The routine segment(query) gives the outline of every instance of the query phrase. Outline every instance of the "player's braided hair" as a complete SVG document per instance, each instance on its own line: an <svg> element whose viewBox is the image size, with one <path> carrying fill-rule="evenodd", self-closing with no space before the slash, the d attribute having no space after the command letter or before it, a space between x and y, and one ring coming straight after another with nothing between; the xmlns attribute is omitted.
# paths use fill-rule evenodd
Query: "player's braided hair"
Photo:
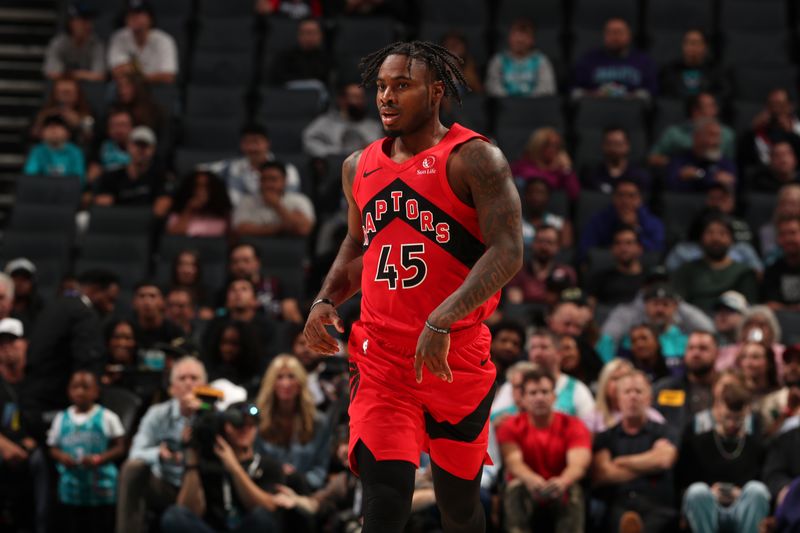
<svg viewBox="0 0 800 533"><path fill-rule="evenodd" d="M404 55L408 57L408 68L410 72L412 59L423 60L435 73L436 79L444 82L445 96L454 97L461 104L459 86L469 90L469 86L460 68L464 61L444 47L431 42L414 40L410 42L395 42L362 58L359 64L362 79L361 85L366 87L376 81L378 70L385 59L391 55Z"/></svg>

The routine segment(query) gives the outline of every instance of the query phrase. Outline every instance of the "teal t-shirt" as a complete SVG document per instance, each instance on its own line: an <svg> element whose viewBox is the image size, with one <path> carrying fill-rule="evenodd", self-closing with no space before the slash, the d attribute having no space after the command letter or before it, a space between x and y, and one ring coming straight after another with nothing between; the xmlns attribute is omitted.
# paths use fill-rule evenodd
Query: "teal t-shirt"
<svg viewBox="0 0 800 533"><path fill-rule="evenodd" d="M78 176L83 184L85 184L85 161L82 151L72 143L68 142L60 148L55 149L44 143L39 143L31 149L24 167L24 174L42 176Z"/></svg>

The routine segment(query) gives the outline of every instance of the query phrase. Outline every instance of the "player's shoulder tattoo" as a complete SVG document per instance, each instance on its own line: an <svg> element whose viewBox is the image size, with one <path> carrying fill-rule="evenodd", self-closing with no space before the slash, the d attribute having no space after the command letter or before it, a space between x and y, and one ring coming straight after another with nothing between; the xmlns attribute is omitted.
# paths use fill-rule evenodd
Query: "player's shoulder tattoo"
<svg viewBox="0 0 800 533"><path fill-rule="evenodd" d="M357 150L348 156L344 161L342 167L342 179L347 185L352 186L360 157L364 150Z"/></svg>
<svg viewBox="0 0 800 533"><path fill-rule="evenodd" d="M508 190L508 186L512 179L511 171L507 161L501 150L494 145L478 139L474 139L465 143L461 146L458 154L463 168L471 188L473 197L485 195L491 197L501 196Z"/></svg>

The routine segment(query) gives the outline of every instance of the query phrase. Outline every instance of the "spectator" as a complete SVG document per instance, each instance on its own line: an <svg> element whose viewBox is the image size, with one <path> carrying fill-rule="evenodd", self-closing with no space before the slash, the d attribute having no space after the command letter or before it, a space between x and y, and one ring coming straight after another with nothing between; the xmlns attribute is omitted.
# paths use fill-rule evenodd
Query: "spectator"
<svg viewBox="0 0 800 533"><path fill-rule="evenodd" d="M92 157L87 173L88 182L93 182L103 173L125 167L130 161L130 155L127 151L128 140L133 128L133 118L127 109L115 106L109 110L107 120L107 138L100 143L97 153Z"/></svg>
<svg viewBox="0 0 800 533"><path fill-rule="evenodd" d="M716 369L719 371L731 368L735 365L736 359L744 343L748 341L759 342L771 349L775 356L776 365L779 375L782 373L782 355L785 347L781 342L782 330L777 318L772 310L764 305L756 305L750 307L744 314L741 325L737 334L737 343L721 348L716 364Z"/></svg>
<svg viewBox="0 0 800 533"><path fill-rule="evenodd" d="M576 200L580 191L580 186L577 176L572 168L572 163L567 152L563 149L561 136L554 128L542 127L532 133L526 144L522 158L514 162L510 167L515 178L524 182L534 179L540 179L547 183L552 190L564 190L571 200Z"/></svg>
<svg viewBox="0 0 800 533"><path fill-rule="evenodd" d="M777 433L786 431L790 427L800 425L800 374L800 345L796 344L787 347L782 356L784 365L782 375L783 387L765 397L761 405L760 414L764 422L767 434L771 435Z"/></svg>
<svg viewBox="0 0 800 533"><path fill-rule="evenodd" d="M164 312L165 304L162 289L152 281L145 280L135 285L132 305L134 317L133 323L136 342L140 351L140 360L145 363L152 357L151 351L159 343L170 344L173 340L183 336L183 332L176 325L165 318ZM163 366L154 369L160 370Z"/></svg>
<svg viewBox="0 0 800 533"><path fill-rule="evenodd" d="M774 500L775 508L774 529L766 529L766 531L787 532L796 531L800 523L797 514L798 488L800 484L800 463L797 451L800 446L800 426L778 437L772 444L767 454L763 472L763 478Z"/></svg>
<svg viewBox="0 0 800 533"><path fill-rule="evenodd" d="M173 260L171 268L170 288L183 289L189 292L195 305L199 306L198 315L201 320L209 320L214 317L213 305L214 307L213 296L209 287L204 283L202 265L198 251L192 250L181 250Z"/></svg>
<svg viewBox="0 0 800 533"><path fill-rule="evenodd" d="M528 342L528 357L530 361L540 366L551 374L554 378L556 400L553 407L556 411L581 418L588 416L593 411L595 404L592 395L587 386L575 378L561 372L561 355L557 348L559 339L552 333L546 330L539 330L530 335Z"/></svg>
<svg viewBox="0 0 800 533"><path fill-rule="evenodd" d="M191 237L224 237L227 233L231 209L231 205L224 182L217 176L212 173L196 171L184 178L178 185L173 195L171 210L166 225L166 234L183 235Z"/></svg>
<svg viewBox="0 0 800 533"><path fill-rule="evenodd" d="M707 188L705 207L697 213L690 225L687 236L680 236L689 239L677 243L670 252L665 260L665 264L669 270L676 270L685 263L702 257L703 253L700 242L707 219L721 214L727 218L732 228L734 241L729 251L729 255L732 260L746 265L759 273L763 272L764 266L754 246L753 233L746 220L736 216L735 190L719 182L714 182Z"/></svg>
<svg viewBox="0 0 800 533"><path fill-rule="evenodd" d="M648 55L633 48L631 31L628 23L620 18L610 18L605 24L603 32L603 46L590 51L578 60L574 68L574 81L572 93L574 98L585 96L612 97L628 96L648 100L657 95L657 78L656 67Z"/></svg>
<svg viewBox="0 0 800 533"><path fill-rule="evenodd" d="M335 406L337 401L344 396L349 394L349 372L346 358L341 356L327 357L310 349L301 325L297 324L289 328L289 334L285 336L291 341L291 352L301 363L308 375L308 387L316 407L321 413Z"/></svg>
<svg viewBox="0 0 800 533"><path fill-rule="evenodd" d="M45 55L43 69L45 76L50 79L55 80L64 75L68 75L77 80L100 81L105 80L105 50L103 42L94 31L93 26L94 11L83 3L79 2L68 5L66 31L59 33L50 40Z"/></svg>
<svg viewBox="0 0 800 533"><path fill-rule="evenodd" d="M548 183L542 179L533 178L525 183L522 196L523 204L523 219L522 224L523 242L526 246L532 244L537 230L543 226L549 226L555 228L559 234L559 241L562 248L569 248L573 246L573 231L572 224L568 218L548 211L549 204L552 192Z"/></svg>
<svg viewBox="0 0 800 533"><path fill-rule="evenodd" d="M279 280L271 277L267 277L262 274L262 258L254 245L246 243L241 243L231 248L228 258L228 270L229 278L241 278L250 280L255 285L258 303L264 313L271 318L282 319L291 322L302 323L302 317L297 299L292 295L283 293ZM222 298L218 298L219 302L224 303L225 292Z"/></svg>
<svg viewBox="0 0 800 533"><path fill-rule="evenodd" d="M25 368L28 344L22 323L17 319L5 318L0 321L0 413L4 413L0 419L0 481L5 495L4 499L7 510L6 527L13 529L16 525L25 528L29 521L36 531L46 531L50 508L49 486L50 466L31 431L31 422L20 408L19 393L25 385Z"/></svg>
<svg viewBox="0 0 800 533"><path fill-rule="evenodd" d="M777 195L777 203L775 207L771 221L763 225L758 229L759 233L759 240L761 251L767 265L771 264L781 253L777 240L777 221L783 218L796 217L800 217L800 185L796 184L782 186Z"/></svg>
<svg viewBox="0 0 800 533"><path fill-rule="evenodd" d="M125 21L125 27L116 31L109 40L108 63L115 77L132 72L139 72L151 83L162 83L171 84L175 82L178 69L178 52L174 38L165 32L154 27L155 17L153 6L146 0L129 0Z"/></svg>
<svg viewBox="0 0 800 533"><path fill-rule="evenodd" d="M364 147L383 136L382 127L377 120L367 115L367 102L363 88L355 83L348 83L339 86L337 92L336 108L332 108L329 112L314 119L303 131L303 149L305 153L313 157L322 158L335 155L347 155Z"/></svg>
<svg viewBox="0 0 800 533"><path fill-rule="evenodd" d="M100 392L96 376L91 371L77 370L70 377L68 393L71 404L68 409L57 414L48 432L47 443L59 474L58 489L58 501L63 507L66 531L70 533L101 533L113 529L118 474L115 462L125 456L124 429L118 415L96 403Z"/></svg>
<svg viewBox="0 0 800 533"><path fill-rule="evenodd" d="M329 82L332 69L332 60L324 44L323 31L320 20L312 17L307 17L299 21L297 28L297 36L296 41L292 47L281 50L273 62L269 77L268 82L277 85L298 86L298 83L317 88L325 89Z"/></svg>
<svg viewBox="0 0 800 533"><path fill-rule="evenodd" d="M265 365L265 350L258 332L254 330L252 325L236 321L229 321L225 326L216 330L218 333L212 337L210 349L205 358L210 380L226 379L237 385L245 387L250 395L258 390L259 377L263 372Z"/></svg>
<svg viewBox="0 0 800 533"><path fill-rule="evenodd" d="M600 374L597 384L596 409L582 420L592 434L599 434L618 424L623 418L620 408L619 397L620 383L623 378L633 375L635 367L628 361L617 357L605 365ZM650 406L650 399L648 398L646 413L647 419L659 423L664 423L664 418L660 413ZM648 395L652 393L648 390Z"/></svg>
<svg viewBox="0 0 800 533"><path fill-rule="evenodd" d="M751 396L753 411L760 412L763 405L763 401L765 397L779 388L779 383L775 357L770 348L760 343L751 341L743 344L736 361L736 368L740 370L744 379L744 383Z"/></svg>
<svg viewBox="0 0 800 533"><path fill-rule="evenodd" d="M682 374L683 364L682 358L690 331L683 325L674 322L680 298L668 284L656 284L647 287L643 293L644 307L644 316L639 318L638 325L643 323L654 328L658 334L658 344L663 357L672 374ZM620 341L615 353L610 336L603 335L597 348L603 356L603 360L608 361L616 353L625 357L631 358L632 342L630 335L626 334Z"/></svg>
<svg viewBox="0 0 800 533"><path fill-rule="evenodd" d="M137 71L115 76L115 97L112 105L116 108L126 109L133 119L133 126L146 126L157 132L161 132L164 121L164 113L160 106L155 102L145 79Z"/></svg>
<svg viewBox="0 0 800 533"><path fill-rule="evenodd" d="M51 116L57 116L63 119L68 131L67 139L82 147L87 146L92 139L95 121L90 106L78 81L70 77L64 77L54 80L46 102L38 112L31 130L32 138L44 140L44 133L45 123Z"/></svg>
<svg viewBox="0 0 800 533"><path fill-rule="evenodd" d="M212 172L220 177L225 181L232 204L235 208L245 195L258 195L260 191L260 184L262 175L261 168L264 163L275 160L275 156L271 151L271 144L266 128L257 124L247 124L242 130L240 138L240 147L243 157L223 160L203 165L198 168ZM295 192L300 191L300 176L294 165L286 164L286 187L288 191Z"/></svg>
<svg viewBox="0 0 800 533"><path fill-rule="evenodd" d="M619 179L615 184L611 199L611 205L594 214L583 229L578 247L578 260L582 263L587 257L588 251L594 247L609 247L612 243L615 232L620 226L625 226L637 228L639 242L645 251L663 251L665 237L663 223L643 205L639 183L625 179Z"/></svg>
<svg viewBox="0 0 800 533"><path fill-rule="evenodd" d="M721 400L714 404L716 425L712 430L699 434L686 431L681 443L677 474L680 487L684 488L683 511L693 531L715 532L734 528L740 531L757 531L760 523L769 513L769 492L764 484L758 480L764 457L764 450L760 435L745 433L745 421L750 412L748 391L741 386L731 383L723 387Z"/></svg>
<svg viewBox="0 0 800 533"><path fill-rule="evenodd" d="M727 100L731 95L732 89L728 74L716 67L709 51L707 40L703 32L698 29L690 29L684 33L682 41L682 57L663 67L660 72L660 87L662 96L683 99L705 92L716 95L723 100Z"/></svg>
<svg viewBox="0 0 800 533"><path fill-rule="evenodd" d="M539 227L535 234L532 245L532 255L525 262L523 267L506 286L505 295L508 302L512 304L531 303L547 303L547 280L555 269L562 269L566 275L570 277L573 284L577 281L577 276L572 267L556 262L559 251L559 235L556 229L547 225Z"/></svg>
<svg viewBox="0 0 800 533"><path fill-rule="evenodd" d="M701 236L700 243L704 257L684 264L674 274L674 281L676 289L685 300L709 312L721 294L729 290L740 292L749 301L756 301L758 288L754 271L743 264L733 261L728 254L733 242L733 229L728 219L721 215L707 217Z"/></svg>
<svg viewBox="0 0 800 533"><path fill-rule="evenodd" d="M320 18L323 14L323 7L320 0L256 0L255 5L256 12L261 15L282 16L297 20L312 17Z"/></svg>
<svg viewBox="0 0 800 533"><path fill-rule="evenodd" d="M569 375L579 379L587 385L593 383L597 378L603 366L603 362L587 340L586 331L593 314L587 305L585 311L582 307L586 305L585 300L580 302L581 297L574 299L563 298L553 306L545 320L549 329L556 337L561 337L557 345L563 344L563 337L569 337L575 340L579 354L578 361L560 359L559 369L566 372L566 368L570 368Z"/></svg>
<svg viewBox="0 0 800 533"><path fill-rule="evenodd" d="M525 373L538 367L527 359L513 364L507 370L505 374L505 383L501 386L498 389L491 407L490 416L490 420L495 428L503 422L507 417L515 415L521 411L522 407L522 378Z"/></svg>
<svg viewBox="0 0 800 533"><path fill-rule="evenodd" d="M125 319L118 319L109 323L104 329L106 346L105 365L104 371L101 377L102 386L117 385L128 388L125 372L137 368L139 360L133 322Z"/></svg>
<svg viewBox="0 0 800 533"><path fill-rule="evenodd" d="M100 375L104 367L104 342L101 323L101 319L113 312L119 289L119 282L115 274L100 269L83 272L78 278L79 284L78 290L55 300L45 307L32 330L28 358L26 385L22 398L24 407L34 412L66 408L69 404L66 395L69 376L76 370L87 370Z"/></svg>
<svg viewBox="0 0 800 533"><path fill-rule="evenodd" d="M203 324L197 319L197 308L192 291L186 288L174 286L167 291L165 299L165 318L180 328L182 338L190 340L195 343L198 343L202 337Z"/></svg>
<svg viewBox="0 0 800 533"><path fill-rule="evenodd" d="M492 337L492 341L490 347L490 353L492 361L496 367L497 383L498 387L504 384L506 380L506 374L511 366L522 360L523 348L525 344L525 331L522 325L515 321L509 320L505 320L492 325L491 329Z"/></svg>
<svg viewBox="0 0 800 533"><path fill-rule="evenodd" d="M742 294L735 291L725 291L719 298L715 304L713 317L714 323L714 331L716 331L718 344L722 348L733 344L737 342L737 336L748 309L748 303L746 298Z"/></svg>
<svg viewBox="0 0 800 533"><path fill-rule="evenodd" d="M686 110L687 120L680 124L671 125L666 128L652 147L648 160L649 165L658 167L665 166L669 163L670 158L691 150L693 143L693 138L696 125L699 121L707 119L719 120L719 107L715 96L708 92L701 92L688 98L686 102ZM732 160L735 156L735 135L732 129L724 124L720 124L721 133L720 146L723 157Z"/></svg>
<svg viewBox="0 0 800 533"><path fill-rule="evenodd" d="M307 383L307 374L298 360L291 355L279 355L271 363L266 371L255 403L262 412L259 428L259 433L263 441L265 454L281 462L284 474L288 476L296 475L301 483L314 490L321 488L325 483L330 455L329 451L331 436L331 430L324 416L316 411Z"/></svg>
<svg viewBox="0 0 800 533"><path fill-rule="evenodd" d="M491 59L487 67L486 86L488 95L494 97L532 97L554 95L557 91L555 73L548 57L536 48L534 25L529 19L520 18L513 21L510 26L507 39L507 50L495 54Z"/></svg>
<svg viewBox="0 0 800 533"><path fill-rule="evenodd" d="M42 121L42 141L34 146L28 154L23 171L25 175L42 176L75 176L80 179L81 184L85 184L85 163L83 153L76 145L69 141L69 129L63 118L59 115L50 115Z"/></svg>
<svg viewBox="0 0 800 533"><path fill-rule="evenodd" d="M123 205L151 205L155 217L162 218L169 212L172 201L168 193L168 175L159 163L154 160L156 145L156 137L152 130L145 126L138 126L132 131L128 140L127 149L131 159L125 167L102 174L96 184L94 203L100 206Z"/></svg>
<svg viewBox="0 0 800 533"><path fill-rule="evenodd" d="M230 321L238 321L249 325L258 333L263 350L269 346L275 333L275 324L263 312L256 291L256 286L249 278L241 277L233 277L226 285L226 292L224 312L209 322L203 337L202 345L204 353L209 353L215 345L213 339L218 339L221 335L220 330L224 329Z"/></svg>
<svg viewBox="0 0 800 533"><path fill-rule="evenodd" d="M603 161L593 170L584 172L586 178L583 184L586 189L604 192L609 194L613 191L615 182L620 179L626 179L638 183L640 190L650 191L650 175L642 168L630 161L631 146L627 131L619 126L611 126L604 129L602 144Z"/></svg>
<svg viewBox="0 0 800 533"><path fill-rule="evenodd" d="M712 406L697 413L693 416L689 424L684 429L684 434L689 433L699 435L714 429L718 423L716 409L713 407L722 401L723 392L726 387L731 384L735 384L736 386L746 388L744 375L738 370L731 369L715 373L712 386ZM745 420L745 425L744 429L747 434L760 434L762 430L763 424L757 412L751 409L750 413Z"/></svg>
<svg viewBox="0 0 800 533"><path fill-rule="evenodd" d="M606 531L627 531L620 526L626 522L638 523L639 531L656 532L674 531L677 525L677 514L673 506L673 466L677 460L677 435L661 423L653 421L648 415L651 396L650 382L642 372L634 371L620 378L617 383L620 423L598 435L595 440L592 472L594 484L604 489L598 492L607 505L604 522Z"/></svg>
<svg viewBox="0 0 800 533"><path fill-rule="evenodd" d="M631 303L618 305L611 312L601 328L601 338L596 349L607 358L614 357L617 344L630 332L631 328L641 323L643 316L648 316L647 308L644 297L650 288L663 285L669 281L664 267L656 267L649 273L645 280L645 284ZM668 318L670 323L675 325L683 332L687 334L696 330L713 331L713 321L702 311L696 307L682 300L678 300L671 316L664 316L663 310L656 306L651 306L648 320L664 321ZM610 347L602 347L606 343L610 343Z"/></svg>
<svg viewBox="0 0 800 533"><path fill-rule="evenodd" d="M621 226L614 231L611 247L611 252L614 262L613 266L603 270L595 270L588 283L588 292L599 304L609 306L630 302L634 299L644 283L645 275L641 260L643 253L643 249L635 228L630 226Z"/></svg>
<svg viewBox="0 0 800 533"><path fill-rule="evenodd" d="M749 187L749 190L773 193L778 192L784 185L791 184L797 184L800 180L800 174L798 167L797 155L794 148L791 143L785 140L778 140L771 146L769 163L754 175Z"/></svg>
<svg viewBox="0 0 800 533"><path fill-rule="evenodd" d="M14 290L15 288L13 279L7 274L3 272L0 272L0 320L10 317L13 310L14 298L15 297Z"/></svg>
<svg viewBox="0 0 800 533"><path fill-rule="evenodd" d="M128 460L123 464L119 478L119 491L116 514L116 533L137 533L144 530L144 521L147 509L160 513L176 501L184 471L184 461L183 444L187 436L190 420L201 406L201 402L195 394L195 389L206 383L206 372L201 362L193 357L184 357L175 362L169 373L169 388L170 400L151 406L145 414L133 439Z"/></svg>
<svg viewBox="0 0 800 533"><path fill-rule="evenodd" d="M258 236L291 235L302 237L309 235L315 222L314 208L309 198L302 193L287 191L287 182L286 167L278 161L268 161L262 165L261 187L259 195L245 195L236 207L233 216L234 231L240 235Z"/></svg>
<svg viewBox="0 0 800 533"><path fill-rule="evenodd" d="M670 369L662 352L659 329L655 325L641 324L631 329L630 334L630 359L635 369L644 373L650 381L654 382L674 374ZM677 370L683 372L683 365L679 364Z"/></svg>
<svg viewBox="0 0 800 533"><path fill-rule="evenodd" d="M536 368L525 373L522 379L522 412L501 423L497 433L504 464L511 479L505 488L504 501L506 526L509 531L530 531L534 519L541 520L540 515L548 510L555 515L555 531L584 531L584 497L580 484L591 462L591 436L580 419L557 412L553 407L556 400L555 379L545 368Z"/></svg>
<svg viewBox="0 0 800 533"><path fill-rule="evenodd" d="M654 384L654 406L664 417L671 428L676 432L680 432L695 414L711 407L713 398L712 391L712 384L714 380L714 364L718 349L713 333L702 331L696 331L689 336L684 357L686 375L667 377Z"/></svg>
<svg viewBox="0 0 800 533"><path fill-rule="evenodd" d="M161 518L161 530L165 533L184 533L216 531L234 531L243 533L270 532L278 531L272 511L277 508L273 491L274 484L284 481L280 466L257 450L257 431L259 420L259 411L254 405L243 402L238 402L229 406L221 415L220 433L214 436L213 458L204 457L202 449L189 448L186 452L186 473L182 480L176 503L168 509Z"/></svg>
<svg viewBox="0 0 800 533"><path fill-rule="evenodd" d="M794 149L796 155L800 150L800 120L796 113L795 106L791 99L787 90L783 88L777 88L770 91L767 96L765 109L758 113L752 122L752 129L743 140L740 150L740 157L745 168L761 165L769 165L772 148L775 144L781 141L788 142Z"/></svg>
<svg viewBox="0 0 800 533"><path fill-rule="evenodd" d="M458 57L463 61L461 69L471 93L484 94L484 86L481 71L474 56L470 53L467 40L463 32L454 28L443 35L439 44Z"/></svg>
<svg viewBox="0 0 800 533"><path fill-rule="evenodd" d="M32 326L44 307L44 301L37 290L36 277L37 267L27 258L21 257L10 260L5 266L4 271L13 281L13 305L11 313L25 324Z"/></svg>
<svg viewBox="0 0 800 533"><path fill-rule="evenodd" d="M691 149L673 156L670 160L666 172L666 186L668 190L675 192L704 192L714 183L720 183L730 188L736 187L737 172L734 162L723 154L721 148L721 126L715 119L700 119L694 123L693 140Z"/></svg>

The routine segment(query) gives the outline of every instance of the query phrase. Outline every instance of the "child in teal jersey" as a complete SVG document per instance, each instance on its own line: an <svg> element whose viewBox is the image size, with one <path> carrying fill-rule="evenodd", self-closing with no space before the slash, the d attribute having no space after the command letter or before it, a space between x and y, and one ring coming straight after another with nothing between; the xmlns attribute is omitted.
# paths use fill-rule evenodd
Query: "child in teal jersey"
<svg viewBox="0 0 800 533"><path fill-rule="evenodd" d="M68 141L70 133L66 123L60 115L51 115L44 120L42 130L42 137L43 141L32 148L25 163L24 170L25 175L52 176L79 176L82 185L85 181L85 161L82 151L74 144Z"/></svg>
<svg viewBox="0 0 800 533"><path fill-rule="evenodd" d="M86 371L77 371L72 375L68 388L68 394L72 405L56 416L48 433L47 442L59 473L58 499L64 510L64 528L68 533L101 532L112 531L114 522L114 505L116 501L117 469L114 461L125 455L124 429L118 415L95 403L100 393L96 375Z"/></svg>

